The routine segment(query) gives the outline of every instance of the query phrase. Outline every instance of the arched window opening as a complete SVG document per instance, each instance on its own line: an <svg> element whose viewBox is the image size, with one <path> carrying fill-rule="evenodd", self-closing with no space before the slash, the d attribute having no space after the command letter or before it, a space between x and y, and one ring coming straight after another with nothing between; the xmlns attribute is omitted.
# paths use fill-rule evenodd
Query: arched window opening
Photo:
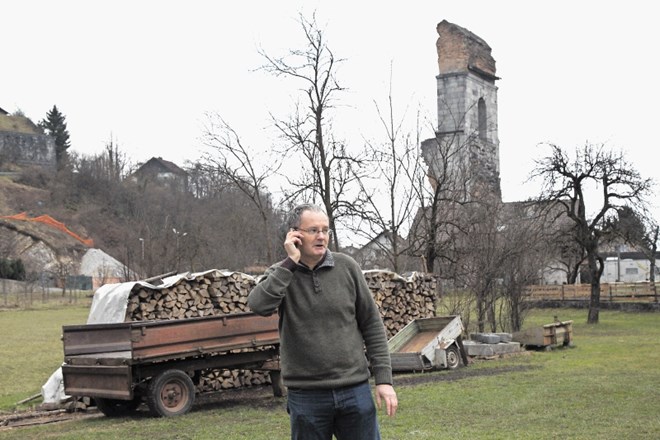
<svg viewBox="0 0 660 440"><path fill-rule="evenodd" d="M478 135L480 140L487 141L487 116L486 105L484 99L480 98L478 102Z"/></svg>

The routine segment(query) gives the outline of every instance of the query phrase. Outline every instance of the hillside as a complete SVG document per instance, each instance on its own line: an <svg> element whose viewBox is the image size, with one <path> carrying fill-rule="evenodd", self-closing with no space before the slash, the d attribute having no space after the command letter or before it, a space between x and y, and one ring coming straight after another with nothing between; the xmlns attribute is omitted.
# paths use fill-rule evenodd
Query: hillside
<svg viewBox="0 0 660 440"><path fill-rule="evenodd" d="M146 278L174 271L200 271L215 268L238 269L265 265L279 256L269 255L270 251L284 253L276 244L280 219L274 211L269 223L270 231L265 232L262 216L244 193L214 180L216 176L203 176L194 187L202 196L197 196L169 180L147 179L137 182L131 179L117 179L103 156L92 160L80 160L57 173L35 170L0 174L0 216L5 216L0 225L0 237L5 246L2 250L5 257L21 258L28 271L36 272L53 271L55 266L66 269L80 263L80 254L88 248L70 235L45 225L7 219L6 217L22 213L29 218L49 216L83 239L92 239L94 248L101 250ZM271 243L266 247L264 236ZM67 270L69 274L81 273Z"/></svg>
<svg viewBox="0 0 660 440"><path fill-rule="evenodd" d="M17 133L36 134L40 134L44 132L38 127L27 117L20 115L4 115L0 113L0 131L4 131Z"/></svg>
<svg viewBox="0 0 660 440"><path fill-rule="evenodd" d="M47 215L64 224L68 230L83 238L89 238L88 233L79 220L81 213L68 211L55 205L51 200L50 191L16 182L17 175L0 177L0 216L11 216L21 213L25 213L26 220L0 218L0 251L3 258L21 259L29 272L56 272L63 264L76 267L82 255L87 251L88 246L64 231L46 223L27 220L40 216Z"/></svg>

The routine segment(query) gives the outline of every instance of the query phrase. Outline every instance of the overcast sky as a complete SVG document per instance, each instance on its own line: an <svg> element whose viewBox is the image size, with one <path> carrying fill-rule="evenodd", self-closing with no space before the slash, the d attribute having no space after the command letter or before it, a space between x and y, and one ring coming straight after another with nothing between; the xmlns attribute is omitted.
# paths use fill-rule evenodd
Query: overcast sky
<svg viewBox="0 0 660 440"><path fill-rule="evenodd" d="M284 117L291 111L296 85L276 79L257 69L263 62L257 49L279 56L302 44L297 16L301 12L309 17L314 9L336 56L346 59L338 73L340 83L349 89L342 100L335 129L355 145L380 134L373 102L386 100L392 64L394 95L401 115L406 106L413 115L417 108L436 122L437 23L445 19L469 30L488 42L497 66L501 181L504 200L514 202L536 194L534 185L523 185L535 159L548 152L537 144L551 141L569 149L591 141L622 150L645 177L655 177L658 161L656 128L660 101L657 17L649 1L442 1L262 1L240 2L202 1L75 1L24 0L1 2L0 23L3 66L0 70L0 106L11 113L19 109L37 123L55 103L66 117L73 150L85 154L100 153L111 137L134 163L158 156L181 165L200 156L201 136L206 112L218 112L256 149L270 148L270 113Z"/></svg>

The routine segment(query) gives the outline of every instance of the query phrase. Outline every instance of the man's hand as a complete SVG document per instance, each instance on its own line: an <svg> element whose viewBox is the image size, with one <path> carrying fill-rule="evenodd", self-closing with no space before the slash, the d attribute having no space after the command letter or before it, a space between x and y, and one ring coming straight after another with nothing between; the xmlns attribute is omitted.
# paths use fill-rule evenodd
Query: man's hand
<svg viewBox="0 0 660 440"><path fill-rule="evenodd" d="M376 386L375 392L376 398L376 403L378 408L381 409L381 399L384 400L385 404L386 411L388 416L393 417L396 413L398 406L398 401L396 393L391 385L387 384L380 384Z"/></svg>
<svg viewBox="0 0 660 440"><path fill-rule="evenodd" d="M285 251L287 252L288 257L295 262L298 263L301 257L301 253L298 247L302 245L302 233L294 229L290 229L287 233L284 244Z"/></svg>

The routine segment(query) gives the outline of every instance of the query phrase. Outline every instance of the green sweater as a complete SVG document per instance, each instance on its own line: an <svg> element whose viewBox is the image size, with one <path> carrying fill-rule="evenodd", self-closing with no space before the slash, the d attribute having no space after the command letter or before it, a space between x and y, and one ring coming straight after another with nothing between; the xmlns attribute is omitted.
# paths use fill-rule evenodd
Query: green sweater
<svg viewBox="0 0 660 440"><path fill-rule="evenodd" d="M391 362L384 327L378 310L359 265L347 255L327 251L323 262L312 270L289 259L271 266L248 296L248 304L253 312L267 317L277 311L279 315L280 353L282 376L285 386L308 389L331 388L353 385L367 380L370 375L368 362L364 354L365 345L376 384L392 384Z"/></svg>

